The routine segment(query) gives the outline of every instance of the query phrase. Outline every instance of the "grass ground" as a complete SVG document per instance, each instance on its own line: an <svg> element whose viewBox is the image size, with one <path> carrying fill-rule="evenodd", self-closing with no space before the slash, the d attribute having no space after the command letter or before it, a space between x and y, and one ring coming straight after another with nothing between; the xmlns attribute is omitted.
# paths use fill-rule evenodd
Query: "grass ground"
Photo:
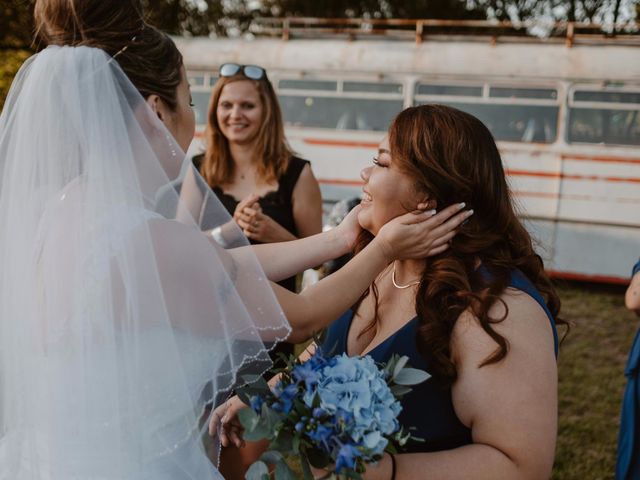
<svg viewBox="0 0 640 480"><path fill-rule="evenodd" d="M624 308L624 289L616 288L591 287L582 285L561 285L559 291L563 302L562 309L563 317L572 323L572 330L561 347L559 361L559 429L556 460L553 478L557 480L588 480L613 479L620 409L625 382L623 373L626 360L636 329L640 326L640 319Z"/></svg>

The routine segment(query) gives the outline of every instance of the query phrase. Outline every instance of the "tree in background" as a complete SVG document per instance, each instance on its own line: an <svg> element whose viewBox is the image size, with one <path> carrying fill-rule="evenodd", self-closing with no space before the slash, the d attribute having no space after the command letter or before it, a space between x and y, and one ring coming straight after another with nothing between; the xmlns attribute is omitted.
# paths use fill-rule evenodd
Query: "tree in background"
<svg viewBox="0 0 640 480"><path fill-rule="evenodd" d="M5 49L28 48L32 42L34 25L32 12L34 0L12 0L8 2L5 1L0 4L0 49Z"/></svg>
<svg viewBox="0 0 640 480"><path fill-rule="evenodd" d="M487 18L516 21L536 20L582 22L608 25L612 27L622 22L628 26L634 26L638 15L639 4L637 0L470 0L470 4L473 8L485 12Z"/></svg>

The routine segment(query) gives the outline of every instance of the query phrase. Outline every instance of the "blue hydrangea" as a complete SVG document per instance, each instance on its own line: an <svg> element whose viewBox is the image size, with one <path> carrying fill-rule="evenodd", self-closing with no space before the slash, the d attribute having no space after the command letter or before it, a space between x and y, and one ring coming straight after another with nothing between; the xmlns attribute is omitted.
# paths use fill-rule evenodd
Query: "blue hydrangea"
<svg viewBox="0 0 640 480"><path fill-rule="evenodd" d="M315 387L307 390L302 399L311 409L316 394L320 400L320 407L333 416L336 422L342 421L347 426L346 430L355 445L361 445L371 450L372 454L381 455L388 443L385 437L394 433L399 427L397 417L401 410L401 405L394 397L386 382L384 375L371 357L350 357L345 354L333 358L322 366Z"/></svg>
<svg viewBox="0 0 640 480"><path fill-rule="evenodd" d="M362 455L358 448L350 444L343 444L340 448L337 456L335 469L338 473L344 469L352 470L355 465L356 459Z"/></svg>

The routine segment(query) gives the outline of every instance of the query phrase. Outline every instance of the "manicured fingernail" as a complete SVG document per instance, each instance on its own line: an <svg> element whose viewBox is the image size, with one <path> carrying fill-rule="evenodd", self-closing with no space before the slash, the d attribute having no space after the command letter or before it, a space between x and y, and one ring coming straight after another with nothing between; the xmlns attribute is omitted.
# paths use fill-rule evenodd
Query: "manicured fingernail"
<svg viewBox="0 0 640 480"><path fill-rule="evenodd" d="M436 214L436 211L437 210L434 209L424 212L426 216L432 216Z"/></svg>
<svg viewBox="0 0 640 480"><path fill-rule="evenodd" d="M460 210L464 208L466 205L466 203L464 202L458 204L458 209L460 209Z"/></svg>
<svg viewBox="0 0 640 480"><path fill-rule="evenodd" d="M473 215L475 210L471 209L466 212L466 216L469 217Z"/></svg>

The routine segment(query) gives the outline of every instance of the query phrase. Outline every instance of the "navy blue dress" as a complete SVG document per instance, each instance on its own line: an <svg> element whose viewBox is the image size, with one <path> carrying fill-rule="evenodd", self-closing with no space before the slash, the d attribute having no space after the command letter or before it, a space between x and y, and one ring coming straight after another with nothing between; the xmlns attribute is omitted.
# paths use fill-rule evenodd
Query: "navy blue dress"
<svg viewBox="0 0 640 480"><path fill-rule="evenodd" d="M616 470L616 480L625 480L640 479L640 330L637 331L629 356L625 372L627 383L623 399L619 437ZM640 260L633 268L632 276L640 272Z"/></svg>
<svg viewBox="0 0 640 480"><path fill-rule="evenodd" d="M402 452L429 452L452 449L472 443L471 430L461 423L455 413L452 401L451 388L441 386L432 378L412 388L414 389L402 399L403 409L399 417L400 424L408 428L412 427L412 433L415 437L422 438L424 442L409 441ZM429 363L418 351L415 341L419 318L415 317L398 331L368 353L376 362L387 362L394 353L409 357L409 366L430 372ZM323 343L327 354L341 354L346 352L347 338L354 312L349 310L330 326ZM558 350L558 338L553 318L540 294L526 277L520 271L514 271L509 285L528 294L538 302L545 311L552 325L556 355Z"/></svg>

